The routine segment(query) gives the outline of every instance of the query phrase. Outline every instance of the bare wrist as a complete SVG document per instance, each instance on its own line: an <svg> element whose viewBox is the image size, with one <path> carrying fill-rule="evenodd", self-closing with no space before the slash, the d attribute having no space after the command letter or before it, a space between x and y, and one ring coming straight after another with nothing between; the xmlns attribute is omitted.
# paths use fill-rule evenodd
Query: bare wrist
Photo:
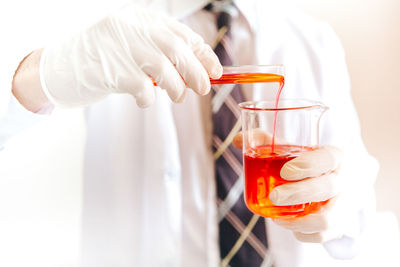
<svg viewBox="0 0 400 267"><path fill-rule="evenodd" d="M40 64L40 60L43 49L39 49L34 51L23 59L16 70L13 78L12 87L12 91L17 100L28 110L35 113L48 103L49 101L42 89L40 81L40 73L39 68Z"/></svg>

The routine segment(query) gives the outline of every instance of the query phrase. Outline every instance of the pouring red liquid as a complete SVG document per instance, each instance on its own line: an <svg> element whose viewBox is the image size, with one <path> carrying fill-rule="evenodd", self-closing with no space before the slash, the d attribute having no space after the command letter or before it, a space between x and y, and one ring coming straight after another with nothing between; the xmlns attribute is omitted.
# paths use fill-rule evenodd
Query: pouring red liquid
<svg viewBox="0 0 400 267"><path fill-rule="evenodd" d="M280 173L281 168L286 162L295 158L302 153L313 149L312 147L292 145L287 145L275 144L275 136L278 111L275 111L273 119L272 136L272 140L271 144L248 148L244 153L245 201L247 206L252 212L264 217L279 218L289 218L303 216L317 211L329 201L305 203L305 204L285 206L275 206L269 199L269 193L277 186L290 182L281 178ZM255 83L278 83L279 85L275 100L275 109L278 108L280 96L284 85L284 76L278 74L262 73L231 73L224 74L218 79L210 79L210 84L232 84Z"/></svg>
<svg viewBox="0 0 400 267"><path fill-rule="evenodd" d="M301 146L293 144L276 144L275 140L277 123L279 122L278 113L286 111L283 109L278 109L280 97L284 84L284 78L282 75L262 73L247 73L243 74L232 74L226 75L217 80L211 80L212 84L235 83L255 83L259 82L264 83L278 83L279 87L274 102L274 107L271 106L269 112L273 112L272 131L268 134L272 134L272 139L270 144L263 144L259 146L250 145L244 149L244 173L245 181L244 196L247 207L254 213L264 217L277 218L291 218L303 216L312 213L316 212L329 201L304 203L305 204L282 206L277 206L269 200L269 193L276 187L284 184L293 182L285 180L280 176L280 171L285 163L297 157L303 153L313 149L317 146ZM255 108L253 113L258 112Z"/></svg>

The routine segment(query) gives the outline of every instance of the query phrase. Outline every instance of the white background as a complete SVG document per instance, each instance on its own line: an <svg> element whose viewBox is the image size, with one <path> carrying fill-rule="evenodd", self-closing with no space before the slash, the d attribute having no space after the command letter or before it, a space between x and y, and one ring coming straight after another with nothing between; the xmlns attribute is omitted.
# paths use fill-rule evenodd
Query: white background
<svg viewBox="0 0 400 267"><path fill-rule="evenodd" d="M85 131L82 110L58 111L47 121L13 138L0 154L0 261L0 266L35 266L37 262L42 266L74 266L79 255L79 247L82 179L81 174ZM352 82L354 99L360 118L364 140L370 153L380 161L381 168L376 186L378 211L393 211L400 219L400 209L398 191L400 187L399 171L400 129L400 78L400 15L400 0L293 0L301 9L315 17L329 22L342 40L346 52Z"/></svg>

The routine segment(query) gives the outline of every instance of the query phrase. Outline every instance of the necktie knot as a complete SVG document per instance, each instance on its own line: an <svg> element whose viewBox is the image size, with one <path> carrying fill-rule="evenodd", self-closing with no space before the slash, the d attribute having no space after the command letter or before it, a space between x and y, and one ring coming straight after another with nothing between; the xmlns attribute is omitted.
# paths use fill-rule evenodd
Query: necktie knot
<svg viewBox="0 0 400 267"><path fill-rule="evenodd" d="M236 16L237 14L237 10L232 0L215 0L213 1L204 7L204 9L208 10L208 11L216 13L221 12L225 12L231 14L232 16Z"/></svg>
<svg viewBox="0 0 400 267"><path fill-rule="evenodd" d="M219 0L221 1L216 0L207 5L204 9L211 12L215 13L217 17L217 26L219 30L224 27L228 28L227 29L228 34L230 29L232 19L238 15L238 11L232 0Z"/></svg>

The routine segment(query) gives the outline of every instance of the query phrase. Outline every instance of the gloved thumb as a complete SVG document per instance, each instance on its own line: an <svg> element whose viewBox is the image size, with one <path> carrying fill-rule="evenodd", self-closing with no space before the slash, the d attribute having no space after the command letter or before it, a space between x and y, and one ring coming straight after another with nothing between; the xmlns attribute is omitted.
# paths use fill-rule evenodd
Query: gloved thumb
<svg viewBox="0 0 400 267"><path fill-rule="evenodd" d="M155 90L154 86L152 89L151 87L146 90L143 90L134 96L136 100L136 104L141 108L145 108L150 106L154 103L155 99Z"/></svg>
<svg viewBox="0 0 400 267"><path fill-rule="evenodd" d="M153 84L152 80L146 75L142 72L136 73L137 74L132 73L130 76L128 72L121 71L120 77L119 77L115 87L119 89L119 92L124 93L128 93L132 95L136 100L136 104L141 108L145 108L151 106L155 102L156 92L155 93L156 88Z"/></svg>

